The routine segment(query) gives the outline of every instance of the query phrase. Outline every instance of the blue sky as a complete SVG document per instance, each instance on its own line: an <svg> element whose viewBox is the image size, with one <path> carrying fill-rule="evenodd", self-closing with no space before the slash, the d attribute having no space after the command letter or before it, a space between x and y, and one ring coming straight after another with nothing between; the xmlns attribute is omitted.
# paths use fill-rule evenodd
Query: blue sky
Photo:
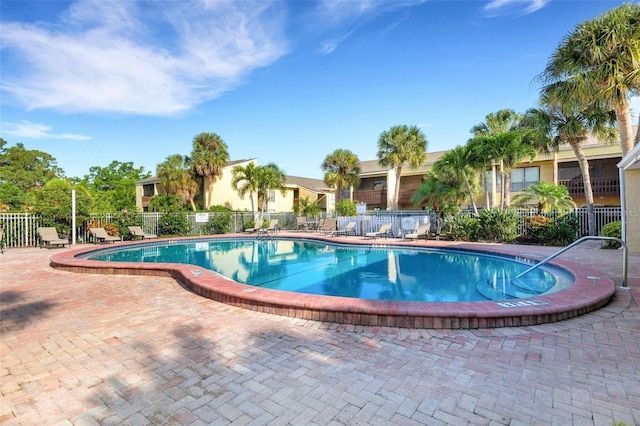
<svg viewBox="0 0 640 426"><path fill-rule="evenodd" d="M216 132L228 144L231 160L256 158L260 164L275 162L289 175L322 178L321 161L337 148L351 149L362 160L376 160L378 135L396 124L418 125L428 139L428 152L446 150L468 141L471 126L483 122L486 115L508 107L522 113L537 103L539 87L533 82L557 45L575 26L623 3L619 1L518 0L464 1L402 0L296 1L84 1L80 2L4 0L0 4L1 33L0 84L0 136L11 146L22 142L27 149L38 149L53 155L68 177L83 177L92 166L104 167L113 161L130 162L153 173L167 155L191 153L193 137L202 132ZM640 108L639 102L632 102L632 114Z"/></svg>

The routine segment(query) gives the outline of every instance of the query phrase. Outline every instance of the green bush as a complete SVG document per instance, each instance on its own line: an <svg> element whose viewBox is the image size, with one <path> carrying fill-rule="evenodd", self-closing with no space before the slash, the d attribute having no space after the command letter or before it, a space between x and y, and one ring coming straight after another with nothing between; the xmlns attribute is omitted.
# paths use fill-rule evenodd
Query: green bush
<svg viewBox="0 0 640 426"><path fill-rule="evenodd" d="M543 244L547 237L549 231L553 226L553 220L543 215L536 215L538 216L523 217L524 232L522 238L526 242L538 244Z"/></svg>
<svg viewBox="0 0 640 426"><path fill-rule="evenodd" d="M203 231L208 234L224 234L230 232L231 228L232 216L232 211L224 206L211 206L209 210L214 213L209 215L209 219L207 223L203 226Z"/></svg>
<svg viewBox="0 0 640 426"><path fill-rule="evenodd" d="M188 221L185 214L180 212L171 212L162 215L159 222L160 234L163 235L187 235L191 230L191 225Z"/></svg>
<svg viewBox="0 0 640 426"><path fill-rule="evenodd" d="M603 226L600 233L601 236L609 237L622 238L622 221L614 221L616 222L611 222ZM603 248L618 248L622 245L616 241L608 240L603 243Z"/></svg>
<svg viewBox="0 0 640 426"><path fill-rule="evenodd" d="M511 242L517 238L517 228L518 218L513 209L491 208L493 209L486 209L481 211L478 218L479 220L480 238L485 239L492 240L496 242Z"/></svg>
<svg viewBox="0 0 640 426"><path fill-rule="evenodd" d="M349 200L345 199L341 200L335 204L335 210L339 216L356 216L357 212L356 211L356 202Z"/></svg>
<svg viewBox="0 0 640 426"><path fill-rule="evenodd" d="M444 220L444 227L450 239L457 241L473 241L477 240L480 231L479 226L479 220L467 214L461 213L446 216Z"/></svg>
<svg viewBox="0 0 640 426"><path fill-rule="evenodd" d="M553 222L553 226L547 231L543 244L554 246L565 246L571 243L577 239L578 232L579 228L578 219L575 214L572 213L558 218Z"/></svg>

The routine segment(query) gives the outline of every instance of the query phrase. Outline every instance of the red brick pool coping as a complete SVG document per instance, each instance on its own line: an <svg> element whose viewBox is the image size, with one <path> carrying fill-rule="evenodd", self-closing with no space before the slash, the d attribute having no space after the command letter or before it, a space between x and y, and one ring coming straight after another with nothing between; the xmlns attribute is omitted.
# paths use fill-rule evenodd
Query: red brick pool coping
<svg viewBox="0 0 640 426"><path fill-rule="evenodd" d="M562 291L530 298L498 302L493 301L471 302L407 302L367 300L343 297L313 295L275 290L241 284L207 269L195 265L163 263L110 262L83 259L76 256L107 247L102 244L64 252L52 255L50 263L53 268L72 272L131 275L169 276L179 281L195 293L220 302L244 308L267 313L311 320L358 325L413 328L448 329L469 329L536 325L564 320L593 311L607 304L616 292L615 283L605 274L590 266L556 258L550 263L571 272L576 280L574 285ZM282 233L279 237L366 245L402 247L432 247L526 257L527 246L521 247L524 254L516 253L497 244L480 245L437 241L420 241L416 242L391 239L365 240L359 237L326 237L308 234ZM192 240L202 240L204 237L186 237L178 239L161 239L148 241L170 244ZM242 235L206 236L206 239L238 237L247 238ZM119 243L118 246L140 245L140 241Z"/></svg>

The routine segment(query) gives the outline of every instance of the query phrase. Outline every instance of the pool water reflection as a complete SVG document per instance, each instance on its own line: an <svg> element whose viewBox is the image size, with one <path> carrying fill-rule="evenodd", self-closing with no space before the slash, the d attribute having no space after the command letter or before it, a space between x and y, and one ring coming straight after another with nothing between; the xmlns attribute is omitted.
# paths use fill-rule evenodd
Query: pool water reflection
<svg viewBox="0 0 640 426"><path fill-rule="evenodd" d="M305 240L279 239L217 239L213 240L151 244L110 249L87 255L88 259L115 262L154 262L194 264L211 270L241 283L267 288L294 292L365 299L428 302L446 302L504 300L521 297L529 297L561 290L573 284L573 277L568 273L550 268L535 270L525 276L525 281L513 283L511 279L531 265L514 259L470 252L441 249L413 249L344 245Z"/></svg>

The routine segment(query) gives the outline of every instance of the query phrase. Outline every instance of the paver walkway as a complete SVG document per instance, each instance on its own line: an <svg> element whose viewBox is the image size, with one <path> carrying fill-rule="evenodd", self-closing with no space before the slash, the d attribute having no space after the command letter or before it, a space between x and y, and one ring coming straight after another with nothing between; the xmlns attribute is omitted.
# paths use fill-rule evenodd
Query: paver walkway
<svg viewBox="0 0 640 426"><path fill-rule="evenodd" d="M76 274L50 269L47 261L55 249L8 249L0 258L0 423L9 425L64 424L90 425L95 424L173 424L414 425L476 424L499 425L612 425L613 421L640 425L640 256L631 256L629 290L619 290L615 301L599 311L567 321L542 326L480 330L412 330L346 326L281 317L228 306L191 294L170 278ZM600 266L618 280L620 276L620 252L578 248L569 255ZM526 252L550 253L548 248L526 247Z"/></svg>

